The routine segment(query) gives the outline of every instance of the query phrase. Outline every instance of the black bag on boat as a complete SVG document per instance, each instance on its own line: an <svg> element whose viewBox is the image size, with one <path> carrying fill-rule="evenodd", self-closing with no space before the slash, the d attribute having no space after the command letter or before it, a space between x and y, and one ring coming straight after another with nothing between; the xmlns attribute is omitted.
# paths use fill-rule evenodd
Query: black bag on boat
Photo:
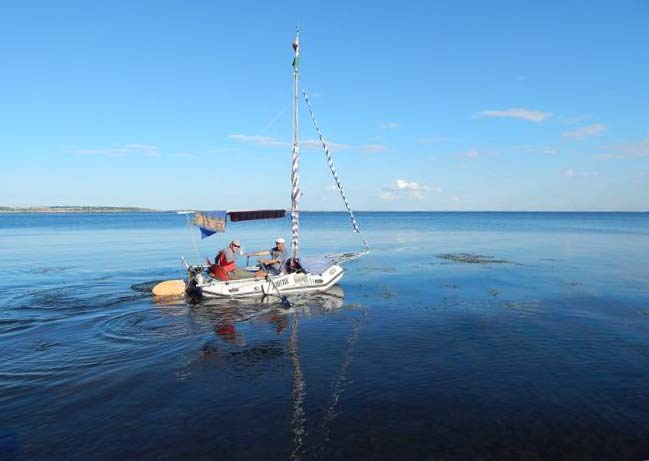
<svg viewBox="0 0 649 461"><path fill-rule="evenodd" d="M286 260L285 267L286 271L288 274L293 273L305 273L305 271L302 267L300 263L298 258L290 258Z"/></svg>

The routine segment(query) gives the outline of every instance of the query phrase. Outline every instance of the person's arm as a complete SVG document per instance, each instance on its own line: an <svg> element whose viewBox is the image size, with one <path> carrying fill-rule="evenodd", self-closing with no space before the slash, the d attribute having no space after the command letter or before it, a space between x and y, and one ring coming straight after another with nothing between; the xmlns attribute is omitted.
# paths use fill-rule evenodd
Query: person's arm
<svg viewBox="0 0 649 461"><path fill-rule="evenodd" d="M247 253L246 255L247 257L254 256L263 256L268 255L271 253L267 250L263 250L261 251L260 251L252 253Z"/></svg>
<svg viewBox="0 0 649 461"><path fill-rule="evenodd" d="M268 265L272 264L281 263L281 260L279 259L267 259L263 260L261 259L258 261L263 264ZM269 254L268 252L267 254Z"/></svg>

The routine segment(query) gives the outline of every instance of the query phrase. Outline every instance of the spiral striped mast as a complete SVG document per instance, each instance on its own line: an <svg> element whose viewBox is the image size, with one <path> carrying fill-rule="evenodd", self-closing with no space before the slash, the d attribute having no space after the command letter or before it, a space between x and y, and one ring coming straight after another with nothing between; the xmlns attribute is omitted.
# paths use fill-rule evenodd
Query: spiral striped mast
<svg viewBox="0 0 649 461"><path fill-rule="evenodd" d="M292 234L291 237L291 255L294 260L298 258L299 238L299 201L300 197L299 180L299 152L298 129L298 83L299 75L298 71L299 59L299 28L292 44L294 51L293 69L294 81L293 110L293 125L294 135L292 149L291 182L292 180L291 201Z"/></svg>

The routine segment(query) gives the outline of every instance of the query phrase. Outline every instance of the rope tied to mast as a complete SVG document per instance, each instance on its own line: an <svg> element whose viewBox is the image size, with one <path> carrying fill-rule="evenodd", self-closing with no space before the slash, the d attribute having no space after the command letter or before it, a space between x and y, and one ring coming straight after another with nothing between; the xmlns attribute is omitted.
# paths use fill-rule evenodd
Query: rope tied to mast
<svg viewBox="0 0 649 461"><path fill-rule="evenodd" d="M349 215L353 230L357 233L363 242L365 249L364 253L368 253L370 249L368 242L363 236L358 225L343 188L342 183L336 171L331 154L329 150L319 127L312 107L306 91L302 90L304 98L316 131L325 154L326 159L333 177L336 183L339 192L347 210Z"/></svg>

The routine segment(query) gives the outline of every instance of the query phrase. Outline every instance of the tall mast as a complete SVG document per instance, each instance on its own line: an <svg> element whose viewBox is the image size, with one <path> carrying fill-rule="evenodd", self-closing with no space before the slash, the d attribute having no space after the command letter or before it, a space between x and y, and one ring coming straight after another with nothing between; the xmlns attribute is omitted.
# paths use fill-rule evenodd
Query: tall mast
<svg viewBox="0 0 649 461"><path fill-rule="evenodd" d="M292 232L291 245L291 256L294 260L298 258L299 238L299 201L300 197L299 180L299 152L298 129L298 83L299 75L298 71L299 59L299 28L292 45L294 50L293 71L294 81L293 104L293 133L292 156L291 183L292 181L291 202Z"/></svg>

